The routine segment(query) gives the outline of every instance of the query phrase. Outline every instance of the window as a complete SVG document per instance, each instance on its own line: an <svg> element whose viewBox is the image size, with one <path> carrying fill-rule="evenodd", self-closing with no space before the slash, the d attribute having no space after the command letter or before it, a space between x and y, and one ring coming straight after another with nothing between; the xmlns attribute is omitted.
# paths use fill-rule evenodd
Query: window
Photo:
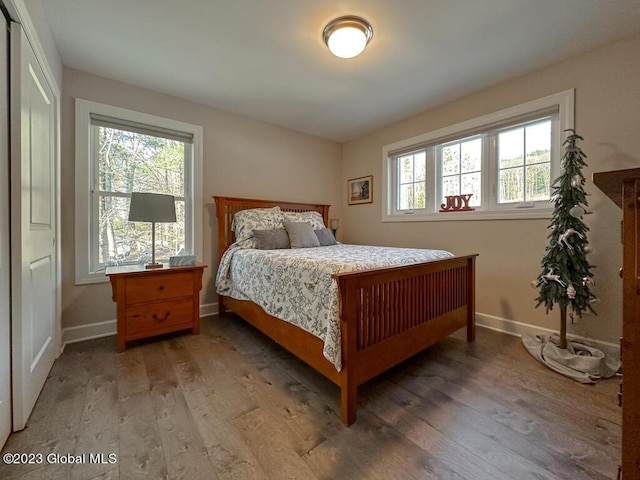
<svg viewBox="0 0 640 480"><path fill-rule="evenodd" d="M559 174L564 130L573 127L573 89L521 105L383 147L383 187L386 200L383 213L383 221L449 220L513 218L544 218L549 216L552 210L550 203L551 183ZM440 212L441 206L446 203L446 196L469 195L468 206L475 210L466 212Z"/></svg>
<svg viewBox="0 0 640 480"><path fill-rule="evenodd" d="M133 264L149 260L151 247L151 223L127 221L131 192L148 192L170 194L176 198L176 223L157 223L156 228L156 258L162 261L182 250L201 257L202 217L201 197L202 159L202 127L78 99L76 103L76 283L89 283L105 281L104 270L109 265Z"/></svg>
<svg viewBox="0 0 640 480"><path fill-rule="evenodd" d="M426 184L426 153L423 151L403 156L399 159L398 164L399 188L398 186L399 196L398 203L400 209L405 210L421 209L425 208L426 194L425 188Z"/></svg>
<svg viewBox="0 0 640 480"><path fill-rule="evenodd" d="M438 155L441 174L441 187L442 197L472 193L469 206L481 206L482 168L482 137L476 137L457 141L440 146Z"/></svg>
<svg viewBox="0 0 640 480"><path fill-rule="evenodd" d="M498 169L499 187L498 202L502 204L518 202L546 201L550 200L551 168L551 119L547 118L538 121L502 130L498 134Z"/></svg>

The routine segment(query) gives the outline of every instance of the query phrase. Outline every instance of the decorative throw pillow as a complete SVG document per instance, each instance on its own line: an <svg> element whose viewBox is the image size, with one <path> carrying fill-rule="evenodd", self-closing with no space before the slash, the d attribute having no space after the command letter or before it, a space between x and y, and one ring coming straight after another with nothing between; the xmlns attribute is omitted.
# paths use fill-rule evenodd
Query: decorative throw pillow
<svg viewBox="0 0 640 480"><path fill-rule="evenodd" d="M337 242L333 234L330 229L326 228L321 228L323 229L319 229L313 230L318 239L321 246L325 246L336 245Z"/></svg>
<svg viewBox="0 0 640 480"><path fill-rule="evenodd" d="M275 207L271 208L248 209L237 212L234 216L232 223L232 229L235 233L235 237L236 243L248 239L253 239L254 235L253 230L265 230L283 228L281 207ZM252 241L255 247L255 241Z"/></svg>
<svg viewBox="0 0 640 480"><path fill-rule="evenodd" d="M322 215L316 211L294 212L285 212L281 212L284 218L284 221L297 222L309 222L314 230L325 228L325 227Z"/></svg>
<svg viewBox="0 0 640 480"><path fill-rule="evenodd" d="M284 225L290 238L291 248L300 248L319 247L320 243L310 223L304 222L289 222L285 221Z"/></svg>
<svg viewBox="0 0 640 480"><path fill-rule="evenodd" d="M255 239L256 248L261 250L284 249L290 249L290 240L287 231L283 228L280 229L258 230L253 230L253 232Z"/></svg>

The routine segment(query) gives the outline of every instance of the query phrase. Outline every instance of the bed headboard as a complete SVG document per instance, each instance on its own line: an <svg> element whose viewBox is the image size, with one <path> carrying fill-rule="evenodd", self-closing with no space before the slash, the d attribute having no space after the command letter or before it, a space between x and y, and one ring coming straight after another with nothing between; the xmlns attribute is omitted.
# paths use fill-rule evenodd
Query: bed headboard
<svg viewBox="0 0 640 480"><path fill-rule="evenodd" d="M245 209L258 208L270 208L278 205L283 211L297 212L308 211L317 211L322 215L325 225L328 225L328 215L330 205L320 204L312 204L296 202L277 201L253 199L229 197L217 196L213 196L216 206L216 211L218 235L218 262L226 250L235 240L235 236L231 229L233 217L237 212Z"/></svg>

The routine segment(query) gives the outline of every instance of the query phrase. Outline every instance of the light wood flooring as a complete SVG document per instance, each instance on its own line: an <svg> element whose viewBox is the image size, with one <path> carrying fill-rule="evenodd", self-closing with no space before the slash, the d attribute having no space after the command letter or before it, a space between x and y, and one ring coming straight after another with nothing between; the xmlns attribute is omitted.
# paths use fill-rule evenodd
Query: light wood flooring
<svg viewBox="0 0 640 480"><path fill-rule="evenodd" d="M449 338L360 388L358 421L348 429L339 422L339 389L238 318L203 318L201 335L179 334L130 343L127 352L115 354L115 336L69 345L55 364L25 431L11 435L2 452L79 454L116 454L118 463L0 466L1 479L230 479L465 479L470 480L615 479L620 456L621 414L616 404L617 378L586 387L549 370L529 356L519 339L479 328L476 343L470 346L461 338Z"/></svg>

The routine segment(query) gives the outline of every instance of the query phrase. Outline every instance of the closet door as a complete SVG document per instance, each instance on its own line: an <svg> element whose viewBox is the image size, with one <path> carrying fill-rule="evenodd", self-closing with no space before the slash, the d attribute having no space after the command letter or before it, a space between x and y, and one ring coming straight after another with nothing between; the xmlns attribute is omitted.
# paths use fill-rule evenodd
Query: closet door
<svg viewBox="0 0 640 480"><path fill-rule="evenodd" d="M55 99L47 80L20 25L12 22L11 27L11 190L12 334L13 430L24 428L57 354L58 334L56 315L57 304L56 265L56 169L55 144Z"/></svg>
<svg viewBox="0 0 640 480"><path fill-rule="evenodd" d="M8 70L8 39L7 24L4 16L0 13L0 156L0 450L11 432L11 377L10 346L10 277L9 264L10 260L9 229L9 188L8 177L9 173L8 124L8 106L7 102L8 88L7 78Z"/></svg>

